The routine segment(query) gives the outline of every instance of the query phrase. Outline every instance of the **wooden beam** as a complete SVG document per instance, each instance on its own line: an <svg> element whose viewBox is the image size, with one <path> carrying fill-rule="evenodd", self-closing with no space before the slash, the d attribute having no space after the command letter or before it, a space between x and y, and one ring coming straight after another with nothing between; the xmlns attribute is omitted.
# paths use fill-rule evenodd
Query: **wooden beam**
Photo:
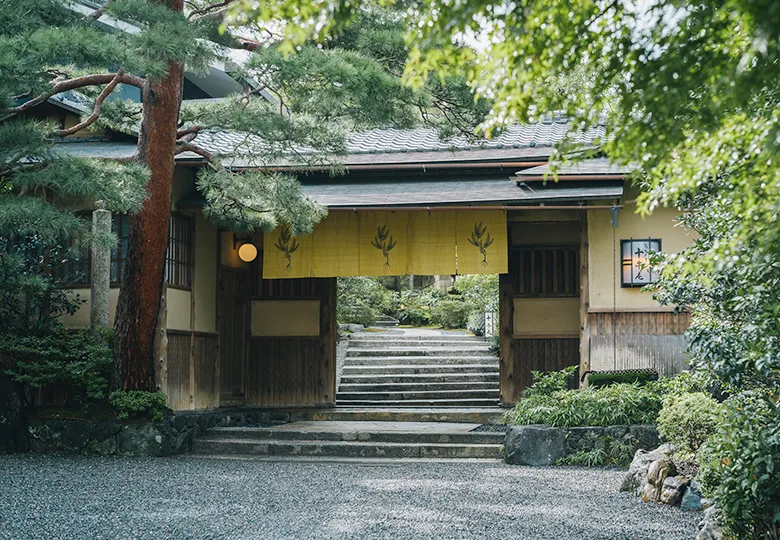
<svg viewBox="0 0 780 540"><path fill-rule="evenodd" d="M580 227L580 251L579 255L580 263L580 355L579 371L581 375L590 369L590 341L589 306L589 261L588 218L587 211L581 212ZM585 387L587 386L587 380L580 384Z"/></svg>

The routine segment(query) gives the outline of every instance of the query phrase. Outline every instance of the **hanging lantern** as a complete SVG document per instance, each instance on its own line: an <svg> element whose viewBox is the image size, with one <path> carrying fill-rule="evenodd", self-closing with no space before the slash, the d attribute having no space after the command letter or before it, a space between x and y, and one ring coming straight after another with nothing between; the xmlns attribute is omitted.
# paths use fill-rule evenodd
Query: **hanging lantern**
<svg viewBox="0 0 780 540"><path fill-rule="evenodd" d="M622 287L641 287L653 283L657 280L657 273L650 267L649 258L651 252L661 252L661 239L647 239L637 239L621 240L621 281Z"/></svg>

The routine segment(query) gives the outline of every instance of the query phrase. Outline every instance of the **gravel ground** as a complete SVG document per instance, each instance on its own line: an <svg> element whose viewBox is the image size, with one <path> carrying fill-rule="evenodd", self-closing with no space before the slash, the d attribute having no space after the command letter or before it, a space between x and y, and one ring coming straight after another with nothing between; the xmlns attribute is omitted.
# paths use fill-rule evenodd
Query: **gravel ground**
<svg viewBox="0 0 780 540"><path fill-rule="evenodd" d="M20 455L0 457L0 539L142 538L394 538L645 539L693 539L699 516L661 505L643 504L636 498L616 492L623 472L569 468L528 468L481 462L345 463L246 460L182 457L169 459L70 457Z"/></svg>

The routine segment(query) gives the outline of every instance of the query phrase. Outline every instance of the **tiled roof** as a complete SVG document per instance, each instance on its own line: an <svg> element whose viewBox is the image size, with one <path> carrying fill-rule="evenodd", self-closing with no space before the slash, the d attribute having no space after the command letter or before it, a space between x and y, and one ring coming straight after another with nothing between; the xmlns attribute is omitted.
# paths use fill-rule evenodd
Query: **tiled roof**
<svg viewBox="0 0 780 540"><path fill-rule="evenodd" d="M551 164L545 164L520 171L516 173L518 177L540 177L548 175L552 176L554 170L558 176L583 175L627 175L633 172L636 168L628 166L622 166L611 163L608 158L594 158L571 163L561 164L554 168Z"/></svg>
<svg viewBox="0 0 780 540"><path fill-rule="evenodd" d="M525 186L518 186L516 182L506 176L498 177L482 177L460 178L456 180L390 180L348 183L340 183L336 180L322 184L302 184L303 192L318 202L331 208L345 207L349 208L403 206L490 204L520 205L543 201L550 202L582 201L596 199L620 197L623 191L622 182L576 183L572 182L532 188Z"/></svg>

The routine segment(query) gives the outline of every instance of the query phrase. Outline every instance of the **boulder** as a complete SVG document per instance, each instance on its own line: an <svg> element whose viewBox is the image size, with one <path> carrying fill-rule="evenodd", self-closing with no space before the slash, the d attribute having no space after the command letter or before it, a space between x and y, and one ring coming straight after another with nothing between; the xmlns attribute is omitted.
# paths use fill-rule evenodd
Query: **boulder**
<svg viewBox="0 0 780 540"><path fill-rule="evenodd" d="M699 511L704 509L704 504L700 490L697 482L693 479L687 487L681 499L681 510L686 511Z"/></svg>
<svg viewBox="0 0 780 540"><path fill-rule="evenodd" d="M129 424L122 427L117 437L117 449L119 453L124 455L165 456L171 455L171 450L170 445L167 440L161 433L156 426L149 424Z"/></svg>
<svg viewBox="0 0 780 540"><path fill-rule="evenodd" d="M659 500L663 503L672 506L676 506L680 504L684 493L688 485L688 480L683 476L680 475L676 476L669 476L664 481Z"/></svg>
<svg viewBox="0 0 780 540"><path fill-rule="evenodd" d="M666 456L663 457L651 463L648 468L647 477L647 482L652 484L658 487L662 487L667 477L672 476L676 474L676 469L672 460Z"/></svg>
<svg viewBox="0 0 780 540"><path fill-rule="evenodd" d="M648 470L651 464L671 454L671 446L665 445L652 451L648 451L641 449L637 450L628 471L625 476L621 486L620 490L633 493L638 496L642 495L643 487L647 479Z"/></svg>
<svg viewBox="0 0 780 540"><path fill-rule="evenodd" d="M17 387L10 378L4 374L4 369L0 363L0 453L16 452L27 450L27 437L26 428L22 411L22 397Z"/></svg>
<svg viewBox="0 0 780 540"><path fill-rule="evenodd" d="M720 510L715 506L711 506L704 511L703 519L699 524L699 532L696 537L696 540L722 540L723 537L722 524L720 517Z"/></svg>
<svg viewBox="0 0 780 540"><path fill-rule="evenodd" d="M511 426L507 431L505 439L505 463L520 465L543 466L553 465L567 454L566 447L566 437L563 429L542 425L527 425L523 426Z"/></svg>
<svg viewBox="0 0 780 540"><path fill-rule="evenodd" d="M647 449L657 448L656 452L659 452L663 447L658 448L661 443L656 426L652 425L631 425L628 429L628 435L632 440L636 442L636 448ZM669 454L672 452L664 452Z"/></svg>

